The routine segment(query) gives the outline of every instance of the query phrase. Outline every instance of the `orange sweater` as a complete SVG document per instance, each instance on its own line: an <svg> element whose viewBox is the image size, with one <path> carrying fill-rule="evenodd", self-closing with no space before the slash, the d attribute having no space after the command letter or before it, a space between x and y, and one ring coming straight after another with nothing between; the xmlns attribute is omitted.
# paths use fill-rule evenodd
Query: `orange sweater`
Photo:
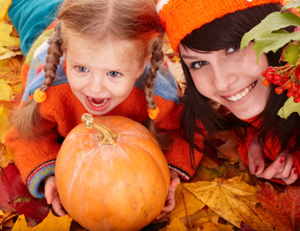
<svg viewBox="0 0 300 231"><path fill-rule="evenodd" d="M15 159L15 163L19 170L23 179L30 191L32 195L39 198L44 197L44 194L40 187L43 179L48 176L54 174L55 164L55 160L61 145L63 138L76 126L81 123L81 118L82 114L87 112L85 108L72 92L66 78L64 71L62 59L59 69L61 73L52 86L47 89L47 98L43 103L39 104L39 109L43 118L41 127L45 134L36 141L30 141L18 138L16 130L10 130L6 137L5 144L14 151ZM172 75L165 75L160 72L156 81L154 90L156 95L154 98L160 110L160 112L155 120L155 124L159 128L175 132L173 146L164 154L170 167L180 175L183 179L187 180L195 173L190 162L188 143L179 136L179 118L182 107L177 96L177 85ZM25 102L31 96L35 89L41 86L41 83L44 78L44 72L41 67L43 66L46 57L47 41L53 32L53 25L40 36L31 49L28 55L22 70L22 78L26 87L23 98ZM144 74L136 81L135 85L127 99L107 114L105 116L114 115L121 115L132 119L140 123L144 121L148 118L147 109L147 104L142 86L148 71L146 67ZM195 150L196 163L197 165L203 155Z"/></svg>

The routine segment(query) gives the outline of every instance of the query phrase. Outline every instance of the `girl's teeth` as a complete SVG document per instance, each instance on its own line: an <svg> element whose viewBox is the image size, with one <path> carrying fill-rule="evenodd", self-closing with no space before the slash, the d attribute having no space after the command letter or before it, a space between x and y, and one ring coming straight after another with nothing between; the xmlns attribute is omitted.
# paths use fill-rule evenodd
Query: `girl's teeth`
<svg viewBox="0 0 300 231"><path fill-rule="evenodd" d="M246 96L255 85L257 83L253 83L252 85L246 88L241 92L234 96L228 97L226 97L228 100L234 102L241 99Z"/></svg>
<svg viewBox="0 0 300 231"><path fill-rule="evenodd" d="M93 102L93 101L91 97L87 97L87 98L92 105L98 107L100 107L104 105L108 102L108 99L107 98L102 101L102 103L97 103Z"/></svg>

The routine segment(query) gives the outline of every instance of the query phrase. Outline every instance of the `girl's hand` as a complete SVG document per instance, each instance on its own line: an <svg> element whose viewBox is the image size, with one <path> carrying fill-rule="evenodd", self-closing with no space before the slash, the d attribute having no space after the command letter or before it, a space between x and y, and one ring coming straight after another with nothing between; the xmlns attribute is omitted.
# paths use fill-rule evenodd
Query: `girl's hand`
<svg viewBox="0 0 300 231"><path fill-rule="evenodd" d="M176 188L180 183L180 179L177 174L177 173L171 170L170 171L170 182L169 191L166 200L164 208L163 207L162 212L158 215L156 219L159 219L164 217L165 216L175 208L175 192Z"/></svg>
<svg viewBox="0 0 300 231"><path fill-rule="evenodd" d="M47 203L48 204L52 204L52 207L55 212L58 216L63 216L67 214L63 207L59 197L55 181L55 177L54 176L50 176L45 179L45 196Z"/></svg>
<svg viewBox="0 0 300 231"><path fill-rule="evenodd" d="M295 167L293 167L294 158L292 154L289 154L285 151L279 154L275 160L271 164L267 166L264 160L264 154L261 146L258 141L257 137L254 138L249 147L248 152L249 167L250 173L258 177L266 179L276 178L281 179L284 183L288 185L294 183L298 178L298 169Z"/></svg>

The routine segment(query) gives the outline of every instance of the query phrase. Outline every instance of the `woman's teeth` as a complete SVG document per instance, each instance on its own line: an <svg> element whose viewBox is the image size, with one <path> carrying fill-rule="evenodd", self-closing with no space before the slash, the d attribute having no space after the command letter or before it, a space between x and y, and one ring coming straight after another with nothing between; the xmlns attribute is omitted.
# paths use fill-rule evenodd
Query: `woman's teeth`
<svg viewBox="0 0 300 231"><path fill-rule="evenodd" d="M251 90L255 85L257 83L254 83L250 85L250 86L246 88L241 92L240 92L234 96L228 97L225 98L228 100L234 102L239 100L246 96Z"/></svg>
<svg viewBox="0 0 300 231"><path fill-rule="evenodd" d="M87 97L88 100L93 106L100 107L104 105L108 102L108 99L107 98L103 100L100 100L98 101L90 97Z"/></svg>

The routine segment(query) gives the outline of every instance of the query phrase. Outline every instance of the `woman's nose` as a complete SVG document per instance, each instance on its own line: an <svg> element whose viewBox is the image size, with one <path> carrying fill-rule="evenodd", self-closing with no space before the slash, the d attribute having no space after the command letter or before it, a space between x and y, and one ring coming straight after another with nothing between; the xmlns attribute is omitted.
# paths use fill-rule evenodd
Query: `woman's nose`
<svg viewBox="0 0 300 231"><path fill-rule="evenodd" d="M213 69L214 73L214 78L213 83L216 89L220 91L225 91L230 88L230 85L235 82L238 78L238 76L233 67L232 67L224 60L219 60L216 64Z"/></svg>

